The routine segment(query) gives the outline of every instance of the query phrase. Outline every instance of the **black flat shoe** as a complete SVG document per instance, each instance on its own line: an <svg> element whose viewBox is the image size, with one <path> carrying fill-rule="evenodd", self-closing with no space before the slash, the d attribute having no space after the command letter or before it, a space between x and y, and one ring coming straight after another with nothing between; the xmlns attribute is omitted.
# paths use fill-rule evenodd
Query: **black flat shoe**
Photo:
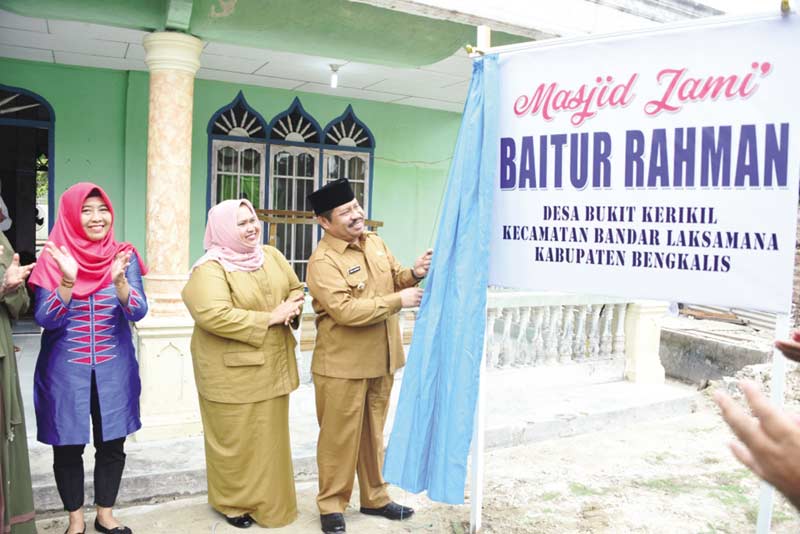
<svg viewBox="0 0 800 534"><path fill-rule="evenodd" d="M380 508L369 508L361 507L360 512L367 515L381 516L391 520L402 520L410 518L414 514L414 510L412 508L404 506L394 502L391 502Z"/></svg>
<svg viewBox="0 0 800 534"><path fill-rule="evenodd" d="M84 526L83 532L82 530L79 534L85 534L86 529ZM69 534L69 526L68 526L64 534Z"/></svg>
<svg viewBox="0 0 800 534"><path fill-rule="evenodd" d="M338 534L346 532L346 528L344 518L342 513L333 513L329 514L320 514L321 530L326 534Z"/></svg>
<svg viewBox="0 0 800 534"><path fill-rule="evenodd" d="M132 534L131 528L124 526L117 527L109 529L105 527L100 524L98 519L95 517L94 528L97 532L105 534Z"/></svg>
<svg viewBox="0 0 800 534"><path fill-rule="evenodd" d="M230 517L226 516L226 519L229 524L237 528L249 528L253 523L252 517L248 514L244 514L239 516L234 517Z"/></svg>

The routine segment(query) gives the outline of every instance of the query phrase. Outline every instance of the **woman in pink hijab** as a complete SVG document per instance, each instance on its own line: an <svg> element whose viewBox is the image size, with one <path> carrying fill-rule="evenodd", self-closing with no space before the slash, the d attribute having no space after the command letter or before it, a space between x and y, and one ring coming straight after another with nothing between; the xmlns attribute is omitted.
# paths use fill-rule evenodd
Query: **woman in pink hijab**
<svg viewBox="0 0 800 534"><path fill-rule="evenodd" d="M261 224L248 200L226 200L209 211L204 243L206 252L193 266L190 278L182 293L183 299L195 321L191 348L204 432L209 503L235 527L248 528L254 521L265 527L279 527L292 523L297 514L288 424L289 393L298 387L299 380L295 357L295 340L289 326L296 328L304 301L303 286L286 260L277 249L261 244Z"/></svg>

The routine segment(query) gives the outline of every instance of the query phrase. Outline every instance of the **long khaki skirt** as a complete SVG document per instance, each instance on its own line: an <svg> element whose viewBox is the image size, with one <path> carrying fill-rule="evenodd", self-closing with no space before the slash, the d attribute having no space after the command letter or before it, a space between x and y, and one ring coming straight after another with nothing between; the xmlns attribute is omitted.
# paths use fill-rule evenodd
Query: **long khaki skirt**
<svg viewBox="0 0 800 534"><path fill-rule="evenodd" d="M204 431L209 503L219 512L230 517L239 516L248 512L259 525L266 527L279 527L287 525L297 518L297 508L288 424L289 396L287 395L265 401L247 404L232 404L213 402L200 397L200 407Z"/></svg>

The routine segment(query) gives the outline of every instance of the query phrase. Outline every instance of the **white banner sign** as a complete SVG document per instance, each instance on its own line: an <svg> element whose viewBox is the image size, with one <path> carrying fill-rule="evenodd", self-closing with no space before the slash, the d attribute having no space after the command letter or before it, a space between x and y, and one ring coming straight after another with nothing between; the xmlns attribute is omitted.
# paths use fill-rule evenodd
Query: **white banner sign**
<svg viewBox="0 0 800 534"><path fill-rule="evenodd" d="M499 155L495 184L489 284L510 287L746 307L777 312L788 312L791 295L800 166L800 67L800 26L796 16L711 25L540 47L500 54Z"/></svg>

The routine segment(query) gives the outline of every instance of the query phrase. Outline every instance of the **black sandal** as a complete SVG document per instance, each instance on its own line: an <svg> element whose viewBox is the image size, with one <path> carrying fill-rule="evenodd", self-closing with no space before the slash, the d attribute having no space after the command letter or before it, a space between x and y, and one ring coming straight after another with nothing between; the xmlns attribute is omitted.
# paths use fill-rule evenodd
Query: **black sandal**
<svg viewBox="0 0 800 534"><path fill-rule="evenodd" d="M95 518L94 529L98 532L105 534L133 534L130 528L126 526L115 527L110 529L101 525L99 522L98 518Z"/></svg>

